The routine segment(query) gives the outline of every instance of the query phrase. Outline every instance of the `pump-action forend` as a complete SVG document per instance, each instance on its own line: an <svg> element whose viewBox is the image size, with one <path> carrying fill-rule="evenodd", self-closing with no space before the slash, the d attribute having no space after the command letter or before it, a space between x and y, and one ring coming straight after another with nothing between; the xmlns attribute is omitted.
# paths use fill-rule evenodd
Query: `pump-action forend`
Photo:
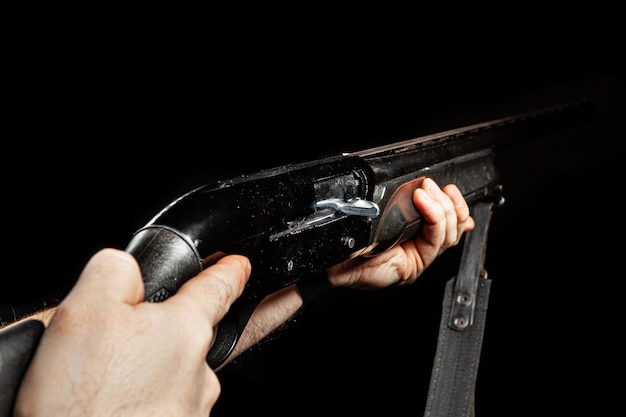
<svg viewBox="0 0 626 417"><path fill-rule="evenodd" d="M145 301L159 302L174 294L182 284L226 254L243 254L252 262L252 274L242 294L218 326L215 340L207 356L207 362L214 368L220 367L232 352L255 307L265 296L347 259L358 256L374 256L413 236L420 229L421 219L412 202L412 193L425 177L431 177L441 186L452 182L458 186L470 206L493 196L499 196L500 186L494 160L495 150L540 137L591 119L595 112L589 100L583 99L538 110L356 152L261 171L248 175L201 186L176 199L134 234L126 248L138 260L145 284ZM9 415L22 378L43 332L43 324L36 320L28 320L0 331L0 416Z"/></svg>
<svg viewBox="0 0 626 417"><path fill-rule="evenodd" d="M420 226L420 216L413 205L411 195L425 177L432 177L440 186L455 182L470 205L498 193L499 187L497 171L494 165L494 150L530 140L591 118L595 112L590 102L584 99L525 113L365 150L261 171L253 174L202 186L182 196L166 207L134 235L126 249L139 261L145 283L145 300L160 301L169 297L187 280L226 254L244 254L252 262L252 274L242 295L219 325L215 341L207 358L212 367L218 367L231 353L256 304L266 296L311 274L356 256L374 256L415 235Z"/></svg>

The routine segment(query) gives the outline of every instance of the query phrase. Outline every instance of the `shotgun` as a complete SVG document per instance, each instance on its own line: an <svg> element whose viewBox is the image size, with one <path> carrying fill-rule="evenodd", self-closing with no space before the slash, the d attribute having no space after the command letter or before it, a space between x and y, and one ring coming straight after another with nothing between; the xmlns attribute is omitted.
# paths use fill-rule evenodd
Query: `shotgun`
<svg viewBox="0 0 626 417"><path fill-rule="evenodd" d="M425 177L431 177L440 185L456 183L470 206L499 194L501 186L493 157L498 149L543 136L591 119L596 112L591 102L584 98L528 112L373 148L265 170L201 186L179 197L156 214L146 225L135 232L125 249L138 260L145 285L145 301L159 302L174 294L183 283L226 254L243 254L252 262L252 274L242 294L218 326L215 340L207 356L207 362L214 368L222 364L233 350L255 307L265 296L355 256L374 256L412 237L420 230L421 218L412 203L411 195ZM32 323L27 326L16 326L0 332L0 407L10 408L22 377L43 331L41 327Z"/></svg>

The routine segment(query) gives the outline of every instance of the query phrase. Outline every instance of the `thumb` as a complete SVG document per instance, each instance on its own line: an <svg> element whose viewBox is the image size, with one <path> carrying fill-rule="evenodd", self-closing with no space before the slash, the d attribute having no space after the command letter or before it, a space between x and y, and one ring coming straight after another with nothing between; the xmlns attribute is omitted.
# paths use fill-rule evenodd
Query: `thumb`
<svg viewBox="0 0 626 417"><path fill-rule="evenodd" d="M202 317L215 325L222 319L236 299L241 295L250 276L251 266L249 259L241 255L227 255L211 266L205 269L188 281L184 283L175 294L163 302L172 304L177 302L180 308L189 312L188 317ZM201 312L200 316L192 312Z"/></svg>

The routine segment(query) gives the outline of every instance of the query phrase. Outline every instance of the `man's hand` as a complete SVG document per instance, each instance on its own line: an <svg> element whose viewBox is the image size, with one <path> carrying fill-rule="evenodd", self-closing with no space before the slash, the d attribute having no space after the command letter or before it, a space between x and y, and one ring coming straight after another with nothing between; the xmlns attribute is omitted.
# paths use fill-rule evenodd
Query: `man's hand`
<svg viewBox="0 0 626 417"><path fill-rule="evenodd" d="M414 237L374 257L360 257L354 258L328 269L329 279L334 287L349 287L365 289L376 289L394 285L405 285L413 283L436 258L447 249L458 244L464 232L474 229L474 221L470 214L469 208L458 187L453 184L446 185L442 190L431 178L426 178L413 194L413 203L422 216L422 230Z"/></svg>
<svg viewBox="0 0 626 417"><path fill-rule="evenodd" d="M104 249L94 255L85 267L76 285L58 307L43 337L21 385L16 404L16 416L76 416L80 415L151 416L207 416L221 390L217 377L206 361L206 355L215 336L215 327L242 292L250 273L250 264L246 257L235 255L227 256L185 283L175 295L160 303L143 303L144 287L138 264L129 253L113 249Z"/></svg>

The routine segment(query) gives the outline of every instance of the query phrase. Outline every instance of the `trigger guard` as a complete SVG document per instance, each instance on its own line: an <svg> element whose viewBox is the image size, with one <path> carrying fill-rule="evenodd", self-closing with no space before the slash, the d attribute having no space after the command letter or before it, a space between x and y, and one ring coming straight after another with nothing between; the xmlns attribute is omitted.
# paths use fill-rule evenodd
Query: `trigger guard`
<svg viewBox="0 0 626 417"><path fill-rule="evenodd" d="M213 343L210 348L206 358L207 363L214 370L222 365L232 353L252 314L261 300L258 300L254 302L236 309L231 309L218 324L216 334Z"/></svg>

